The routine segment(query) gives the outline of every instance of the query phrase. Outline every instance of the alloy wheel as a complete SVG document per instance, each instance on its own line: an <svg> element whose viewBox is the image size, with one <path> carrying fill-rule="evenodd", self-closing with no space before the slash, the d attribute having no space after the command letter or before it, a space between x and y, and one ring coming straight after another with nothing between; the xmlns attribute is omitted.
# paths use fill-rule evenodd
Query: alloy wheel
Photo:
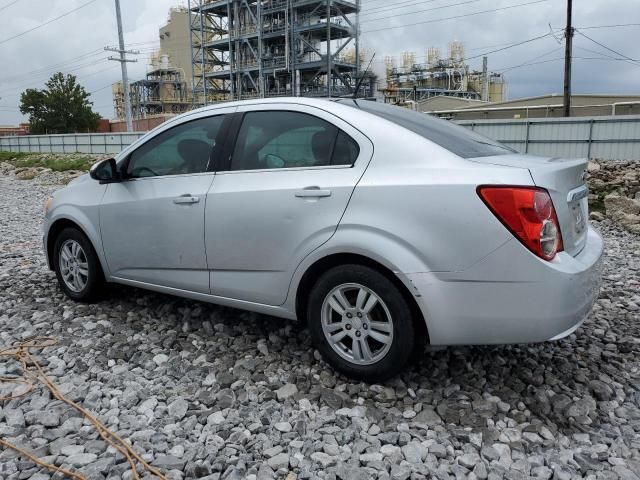
<svg viewBox="0 0 640 480"><path fill-rule="evenodd" d="M357 283L350 283L337 286L328 293L322 305L321 321L322 329L326 339L333 350L344 359L356 365L370 365L379 361L387 354L393 342L393 320L388 308L380 296L370 289Z"/></svg>
<svg viewBox="0 0 640 480"><path fill-rule="evenodd" d="M89 269L87 257L83 249L79 243L72 239L68 239L61 245L59 253L59 263L60 273L65 284L72 292L77 293L81 292L87 285L89 274Z"/></svg>

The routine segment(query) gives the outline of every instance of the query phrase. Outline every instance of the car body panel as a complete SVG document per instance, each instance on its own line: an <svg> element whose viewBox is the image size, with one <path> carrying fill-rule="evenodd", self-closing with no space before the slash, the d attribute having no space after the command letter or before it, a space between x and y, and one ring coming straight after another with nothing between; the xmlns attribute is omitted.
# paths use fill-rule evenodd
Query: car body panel
<svg viewBox="0 0 640 480"><path fill-rule="evenodd" d="M209 279L204 239L204 216L207 193L214 179L214 173L139 178L108 185L100 210L100 221L104 252L112 277L151 283L203 293L209 293ZM187 195L199 200L197 203L176 204L179 198Z"/></svg>
<svg viewBox="0 0 640 480"><path fill-rule="evenodd" d="M270 305L280 305L285 302L289 285L295 269L306 256L332 237L346 208L355 187L366 169L373 154L373 144L364 134L336 116L318 108L282 103L275 103L265 106L241 106L238 111L280 110L310 114L332 123L346 133L359 144L359 155L353 167L337 166L217 172L216 179L207 198L206 227L206 243L211 282L211 294ZM298 197L305 190L323 190L329 195L324 197Z"/></svg>
<svg viewBox="0 0 640 480"><path fill-rule="evenodd" d="M80 227L84 234L88 237L95 249L104 272L107 276L109 272L102 247L99 217L99 208L106 189L106 185L101 185L90 179L86 174L69 183L66 187L54 193L52 206L45 215L42 226L43 236L43 244L46 251L49 240L49 233L52 226L62 220L72 222ZM50 255L46 255L48 264Z"/></svg>
<svg viewBox="0 0 640 480"><path fill-rule="evenodd" d="M513 239L465 272L419 273L407 275L420 293L417 299L428 325L430 344L439 345L534 343L560 338L571 333L584 321L597 297L599 291L603 245L602 238L593 228L589 228L584 248L575 258L566 252L559 253L552 262L546 262L525 249L517 240Z"/></svg>

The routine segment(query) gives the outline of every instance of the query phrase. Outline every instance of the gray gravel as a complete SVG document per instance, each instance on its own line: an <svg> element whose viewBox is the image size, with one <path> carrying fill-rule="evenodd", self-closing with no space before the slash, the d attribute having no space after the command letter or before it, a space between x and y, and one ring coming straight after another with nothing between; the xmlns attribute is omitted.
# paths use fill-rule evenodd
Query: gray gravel
<svg viewBox="0 0 640 480"><path fill-rule="evenodd" d="M640 238L607 221L599 223L607 248L603 289L594 311L577 334L557 343L486 348L453 348L425 354L424 361L385 386L354 383L332 371L311 348L307 331L290 322L124 287L110 286L106 301L90 306L72 303L63 296L41 253L39 227L43 200L54 187L0 177L0 347L35 334L58 336L60 343L40 356L52 378L70 398L81 402L121 435L128 438L146 460L168 472L170 478L247 479L295 478L353 479L466 478L470 479L571 478L639 480L640 464ZM55 464L76 468L91 478L131 479L128 464L98 439L96 431L40 387L30 397L5 403L0 409L0 437L26 447ZM0 478L45 480L50 475L9 451L0 451ZM14 365L0 362L0 375L16 372Z"/></svg>

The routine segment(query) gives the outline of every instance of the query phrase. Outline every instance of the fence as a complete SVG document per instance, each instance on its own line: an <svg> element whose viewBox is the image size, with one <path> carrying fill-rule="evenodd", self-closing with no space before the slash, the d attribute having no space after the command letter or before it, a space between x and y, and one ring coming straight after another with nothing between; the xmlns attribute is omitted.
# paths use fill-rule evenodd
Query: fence
<svg viewBox="0 0 640 480"><path fill-rule="evenodd" d="M503 143L523 153L536 154L545 156L616 160L640 160L640 116L619 116L615 117L574 117L563 119L554 118L499 120L462 120L457 123Z"/></svg>
<svg viewBox="0 0 640 480"><path fill-rule="evenodd" d="M501 142L523 153L562 157L586 157L592 159L625 160L640 160L640 116L624 116L620 117L575 117L563 119L471 120L458 121L458 123L477 132ZM140 137L144 133L111 133L109 134L83 134L32 136L0 137L0 151L63 153L80 153L113 154L117 153Z"/></svg>
<svg viewBox="0 0 640 480"><path fill-rule="evenodd" d="M144 133L111 133L107 134L76 134L54 135L35 135L0 137L0 151L54 153L79 153L102 154L116 154L139 138Z"/></svg>

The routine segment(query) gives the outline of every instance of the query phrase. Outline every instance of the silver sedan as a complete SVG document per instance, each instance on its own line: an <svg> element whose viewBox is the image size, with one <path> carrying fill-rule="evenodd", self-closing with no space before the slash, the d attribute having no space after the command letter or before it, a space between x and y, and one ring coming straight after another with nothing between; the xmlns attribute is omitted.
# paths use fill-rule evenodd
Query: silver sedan
<svg viewBox="0 0 640 480"><path fill-rule="evenodd" d="M97 163L89 173L60 190L45 204L44 243L47 259L66 295L79 302L98 299L105 282L113 282L306 322L316 347L333 367L354 378L377 382L397 374L425 346L538 342L563 338L576 330L590 310L598 292L602 238L589 225L584 160L526 156L451 123L397 107L364 101L285 98L237 102L207 107L178 116L142 137L114 158Z"/></svg>

